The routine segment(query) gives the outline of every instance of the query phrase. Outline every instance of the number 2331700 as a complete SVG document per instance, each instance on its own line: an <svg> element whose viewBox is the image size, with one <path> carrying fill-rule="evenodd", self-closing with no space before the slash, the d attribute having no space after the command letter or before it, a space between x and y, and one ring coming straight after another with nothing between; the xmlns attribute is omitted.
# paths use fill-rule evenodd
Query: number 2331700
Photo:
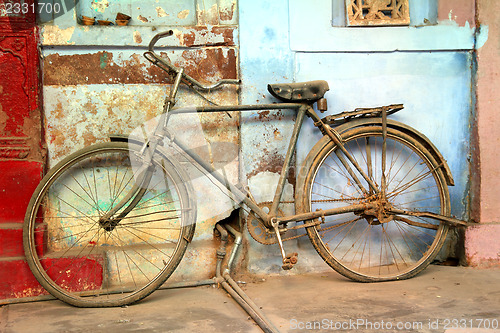
<svg viewBox="0 0 500 333"><path fill-rule="evenodd" d="M40 14L44 13L53 14L59 14L62 10L61 4L56 2L57 3L37 3L39 4L31 3L32 4L24 3L11 3L7 2L0 10L3 9L3 11L6 15L10 15L14 14L15 15L33 13Z"/></svg>
<svg viewBox="0 0 500 333"><path fill-rule="evenodd" d="M496 319L445 319L441 321L440 326L443 326L444 329L468 329L472 328L493 329L499 329L499 321Z"/></svg>

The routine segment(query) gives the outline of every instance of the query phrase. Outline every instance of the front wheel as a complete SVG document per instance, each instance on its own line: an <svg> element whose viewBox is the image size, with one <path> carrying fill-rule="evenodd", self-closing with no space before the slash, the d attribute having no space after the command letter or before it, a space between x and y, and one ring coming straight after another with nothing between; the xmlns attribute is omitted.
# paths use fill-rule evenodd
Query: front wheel
<svg viewBox="0 0 500 333"><path fill-rule="evenodd" d="M373 211L368 211L327 216L321 225L307 228L308 235L313 245L322 258L334 269L343 275L354 280L363 282L386 281L409 278L419 273L430 264L440 250L446 237L448 226L428 218L382 214ZM441 167L435 160L430 152L413 137L396 129L387 128L385 175L386 181L385 192L387 205L407 211L428 211L449 216L450 209L449 194ZM299 213L336 208L358 203L366 203L383 202L375 192L347 160L340 150L331 140L314 153L310 153L305 162L306 174L299 183L298 188L302 190L296 202ZM383 141L382 128L378 126L366 126L352 129L342 134L344 146L380 191L382 182L382 151Z"/></svg>
<svg viewBox="0 0 500 333"><path fill-rule="evenodd" d="M134 168L139 146L113 142L91 146L69 156L56 165L44 178L33 194L25 218L23 241L27 261L34 275L42 286L54 296L72 305L82 307L105 307L126 305L144 298L160 286L173 272L180 261L193 234L196 215L196 208L190 200L190 188L174 164L164 156L155 154L153 175L141 199L123 219L115 224L106 223L105 214L132 191L135 181Z"/></svg>

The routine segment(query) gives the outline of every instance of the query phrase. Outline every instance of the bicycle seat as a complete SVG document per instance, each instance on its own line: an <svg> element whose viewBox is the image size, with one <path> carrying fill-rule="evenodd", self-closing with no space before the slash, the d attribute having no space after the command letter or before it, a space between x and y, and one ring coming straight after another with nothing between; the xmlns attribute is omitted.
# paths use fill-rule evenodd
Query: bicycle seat
<svg viewBox="0 0 500 333"><path fill-rule="evenodd" d="M315 81L311 81L296 83L291 83L269 84L268 87L268 91L275 97L284 101L288 102L292 102L309 101L313 102L323 98L324 94L330 89L327 82L323 80L317 80Z"/></svg>

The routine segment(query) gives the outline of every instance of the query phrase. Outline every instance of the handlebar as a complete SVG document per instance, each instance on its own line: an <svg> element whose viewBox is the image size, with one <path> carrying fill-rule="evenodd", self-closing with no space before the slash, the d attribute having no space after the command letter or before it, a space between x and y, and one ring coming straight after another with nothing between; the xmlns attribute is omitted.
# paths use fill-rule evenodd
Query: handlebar
<svg viewBox="0 0 500 333"><path fill-rule="evenodd" d="M151 40L148 47L148 52L144 53L145 58L162 69L166 71L170 71L175 72L177 75L181 70L176 67L172 64L164 59L154 52L155 45L160 39L171 36L174 34L173 30L168 30L168 31L156 34ZM182 72L182 78L199 89L204 91L208 91L219 87L226 84L241 84L241 80L235 79L225 79L221 80L210 86L204 85L193 78L186 73ZM149 58L150 55L153 59Z"/></svg>
<svg viewBox="0 0 500 333"><path fill-rule="evenodd" d="M173 30L168 30L168 31L156 34L151 40L149 44L148 48L150 52L154 52L154 47L158 40L162 38L172 36L173 34Z"/></svg>

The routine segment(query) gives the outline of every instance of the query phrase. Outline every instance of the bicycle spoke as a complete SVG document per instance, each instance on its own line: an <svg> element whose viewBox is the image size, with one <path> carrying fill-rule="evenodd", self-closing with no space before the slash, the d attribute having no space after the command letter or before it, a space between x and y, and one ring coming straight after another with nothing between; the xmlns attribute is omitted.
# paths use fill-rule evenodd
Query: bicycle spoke
<svg viewBox="0 0 500 333"><path fill-rule="evenodd" d="M97 144L69 157L59 164L47 180L31 209L29 225L30 235L29 245L33 254L28 261L35 275L42 285L56 296L74 305L83 306L114 306L125 305L146 296L165 281L179 263L194 229L193 221L185 219L195 217L195 207L188 207L188 192L185 182L171 165L155 161L154 166L159 172L154 175L139 202L133 203L134 196L130 192L135 186L135 180L130 160L131 152L126 144L118 143ZM131 198L122 209L130 210L118 223L103 215L126 197Z"/></svg>
<svg viewBox="0 0 500 333"><path fill-rule="evenodd" d="M367 126L362 129L354 129L343 138L345 150L361 167L369 178L379 189L361 197L351 174L339 158L335 145L329 150L322 150L315 158L310 172L313 176L308 191L308 211L325 210L339 207L352 200L380 205L380 207L367 212L342 213L339 220L331 221L331 216L320 228L308 226L307 231L319 253L334 268L347 277L362 281L383 281L410 277L424 268L437 253L446 231L439 223L435 224L427 218L411 216L411 212L426 211L441 214L449 208L440 164L436 163L430 152L420 149L418 144L413 143L414 138L391 128L387 128L387 138L385 144L381 127ZM391 204L394 208L409 212L409 216L391 215L390 210L382 211L381 196ZM337 168L333 174L327 172Z"/></svg>

